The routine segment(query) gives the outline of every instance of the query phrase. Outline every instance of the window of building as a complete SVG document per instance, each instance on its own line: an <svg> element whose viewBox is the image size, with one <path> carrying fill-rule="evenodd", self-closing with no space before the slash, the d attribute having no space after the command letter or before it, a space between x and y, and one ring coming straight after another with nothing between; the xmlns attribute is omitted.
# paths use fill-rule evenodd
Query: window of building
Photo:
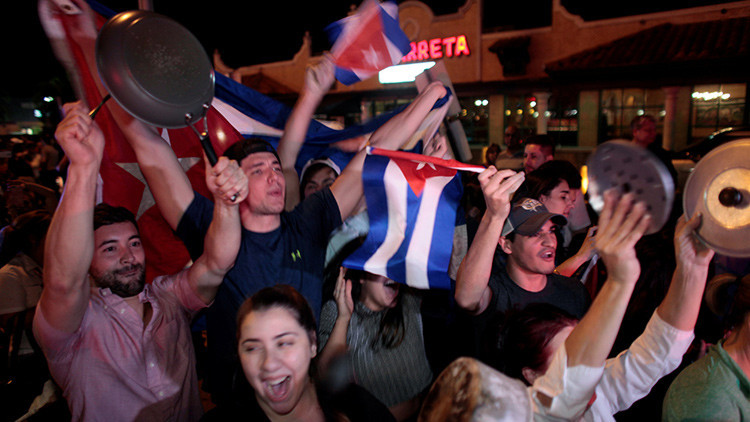
<svg viewBox="0 0 750 422"><path fill-rule="evenodd" d="M693 90L692 97L691 126L691 136L694 141L704 138L716 131L728 127L744 125L746 84L713 84L711 85L696 85Z"/></svg>
<svg viewBox="0 0 750 422"><path fill-rule="evenodd" d="M572 92L568 93L558 92L550 96L549 101L547 115L547 127L548 135L552 137L558 145L565 146L576 146L578 135L578 92Z"/></svg>
<svg viewBox="0 0 750 422"><path fill-rule="evenodd" d="M487 145L489 141L489 97L459 97L459 103L462 107L458 117L462 124L467 140L470 145Z"/></svg>
<svg viewBox="0 0 750 422"><path fill-rule="evenodd" d="M555 93L548 99L548 108L546 112L547 119L547 132L559 145L568 146L577 146L578 120L578 103L577 93ZM519 96L507 95L504 113L505 119L505 126L514 125L520 129L523 138L536 133L539 113L537 98L533 95Z"/></svg>
<svg viewBox="0 0 750 422"><path fill-rule="evenodd" d="M664 109L665 93L660 89L625 88L627 89L619 89L601 90L601 96L599 142L620 138L627 138L631 137L630 122L637 116L648 114L654 116L657 121L657 130L661 133L662 123L665 113Z"/></svg>
<svg viewBox="0 0 750 422"><path fill-rule="evenodd" d="M536 98L530 95L523 96L513 95L505 95L504 120L504 127L514 126L518 128L520 132L521 138L525 138L532 134L536 133L538 112L536 110Z"/></svg>

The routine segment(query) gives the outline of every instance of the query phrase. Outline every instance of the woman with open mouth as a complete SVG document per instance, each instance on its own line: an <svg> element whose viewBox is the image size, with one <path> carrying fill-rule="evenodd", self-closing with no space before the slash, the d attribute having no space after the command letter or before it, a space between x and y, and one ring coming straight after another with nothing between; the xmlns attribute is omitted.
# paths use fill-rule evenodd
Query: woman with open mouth
<svg viewBox="0 0 750 422"><path fill-rule="evenodd" d="M342 270L339 274L334 293L334 299L325 303L321 312L320 341L322 351L319 360L321 371L326 371L328 364L337 357L347 354L353 368L355 381L370 392L390 409L395 418L399 421L409 419L419 411L424 392L431 384L433 377L425 352L419 297L409 288L385 277L358 270L348 270L345 278Z"/></svg>
<svg viewBox="0 0 750 422"><path fill-rule="evenodd" d="M287 285L276 285L259 291L243 303L238 312L237 334L239 359L247 382L235 387L234 400L227 404L220 405L204 415L202 421L248 420L257 421L387 421L393 419L387 408L364 389L355 385L345 386L334 392L329 389L319 388L311 374L314 367L312 363L317 354L316 325L312 310L306 300L297 290Z"/></svg>

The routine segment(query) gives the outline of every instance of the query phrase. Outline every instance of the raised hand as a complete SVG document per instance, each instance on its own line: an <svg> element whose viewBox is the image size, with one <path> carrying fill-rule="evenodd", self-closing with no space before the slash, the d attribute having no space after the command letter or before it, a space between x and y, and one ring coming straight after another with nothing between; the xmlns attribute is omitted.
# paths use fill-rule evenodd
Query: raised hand
<svg viewBox="0 0 750 422"><path fill-rule="evenodd" d="M448 146L446 137L440 134L441 133L436 133L431 140L427 142L423 149L423 155L444 159L453 158L448 156Z"/></svg>
<svg viewBox="0 0 750 422"><path fill-rule="evenodd" d="M635 284L640 274L640 265L635 252L635 245L647 229L651 221L651 216L647 214L645 204L641 202L634 203L634 195L629 193L619 198L619 194L614 190L610 189L604 193L604 207L600 215L597 233L594 241L595 247L606 266L610 280L625 284Z"/></svg>
<svg viewBox="0 0 750 422"><path fill-rule="evenodd" d="M346 270L344 267L340 267L339 276L338 274L336 285L334 289L334 298L336 302L338 311L338 318L340 319L349 320L354 310L354 305L351 293L352 289L352 281L344 278Z"/></svg>
<svg viewBox="0 0 750 422"><path fill-rule="evenodd" d="M316 65L308 67L305 77L305 91L316 96L323 97L328 91L332 85L335 79L335 66L328 55L324 55L321 61Z"/></svg>
<svg viewBox="0 0 750 422"><path fill-rule="evenodd" d="M518 189L525 179L524 173L506 169L498 171L494 166L490 166L479 175L478 178L485 200L487 207L487 212L496 217L506 219L510 212L511 205L510 204L513 193Z"/></svg>
<svg viewBox="0 0 750 422"><path fill-rule="evenodd" d="M102 158L105 141L104 136L98 126L89 116L89 111L80 100L79 102L70 103L63 105L63 111L65 116L58 126L55 132L55 137L57 141L61 146L72 165L99 165Z"/></svg>
<svg viewBox="0 0 750 422"><path fill-rule="evenodd" d="M239 204L248 196L248 183L246 175L240 168L236 161L222 156L218 160L215 166L211 167L206 158L206 183L209 190L217 200L222 200L226 205Z"/></svg>
<svg viewBox="0 0 750 422"><path fill-rule="evenodd" d="M694 231L700 226L702 218L702 214L697 214L687 221L687 215L683 215L678 221L675 231L674 246L675 244L675 255L678 261L678 264L683 266L687 270L700 268L704 269L707 268L715 252L709 248L698 239Z"/></svg>

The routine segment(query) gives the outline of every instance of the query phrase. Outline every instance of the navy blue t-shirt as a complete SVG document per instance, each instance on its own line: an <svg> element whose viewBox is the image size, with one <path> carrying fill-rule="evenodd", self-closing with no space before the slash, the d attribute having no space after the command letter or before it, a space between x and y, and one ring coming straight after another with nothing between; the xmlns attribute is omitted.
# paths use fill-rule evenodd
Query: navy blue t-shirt
<svg viewBox="0 0 750 422"><path fill-rule="evenodd" d="M238 309L245 300L260 289L278 284L287 284L296 288L308 301L318 321L321 308L324 260L329 233L342 223L338 205L330 189L326 188L303 201L291 212L282 212L280 227L268 233L256 233L243 228L240 249L235 265L226 275L213 304L206 312L207 350L207 388L220 400L231 389L234 374L238 371L236 340L236 317ZM186 210L177 227L177 233L186 246L194 261L202 254L204 238L213 216L213 202L195 192L195 198Z"/></svg>

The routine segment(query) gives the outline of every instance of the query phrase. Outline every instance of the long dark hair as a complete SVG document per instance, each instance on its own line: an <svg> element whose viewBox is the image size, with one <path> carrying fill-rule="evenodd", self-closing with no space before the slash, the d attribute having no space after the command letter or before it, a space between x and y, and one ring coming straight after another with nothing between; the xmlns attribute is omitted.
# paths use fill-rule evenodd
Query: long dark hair
<svg viewBox="0 0 750 422"><path fill-rule="evenodd" d="M297 290L290 286L281 284L261 289L249 298L240 306L237 316L237 327L236 336L239 341L241 330L241 326L244 319L253 311L263 311L275 307L280 307L289 311L308 334L310 341L312 345L317 345L316 324L313 312L305 298Z"/></svg>
<svg viewBox="0 0 750 422"><path fill-rule="evenodd" d="M542 164L541 166L527 175L526 179L522 185L514 195L513 200L516 201L521 198L526 197L539 200L543 196L549 196L552 190L558 186L562 181L566 181L571 189L579 189L581 186L581 176L575 165L568 161L564 160L552 160Z"/></svg>
<svg viewBox="0 0 750 422"><path fill-rule="evenodd" d="M707 287L705 294L706 302L710 310L719 317L722 322L725 334L735 330L742 325L750 313L750 274L741 278L731 274L721 274L712 278Z"/></svg>
<svg viewBox="0 0 750 422"><path fill-rule="evenodd" d="M523 375L523 369L527 368L538 371L543 368L549 357L548 344L556 334L565 327L575 325L578 320L569 314L553 305L542 303L528 304L524 309L515 309L508 312L501 325L497 337L497 349L495 365L497 369L509 376L519 379L529 384Z"/></svg>
<svg viewBox="0 0 750 422"><path fill-rule="evenodd" d="M395 306L390 308L385 309L382 315L377 335L372 341L372 347L379 345L387 349L392 349L398 347L403 341L405 337L405 326L402 297L405 292L404 290L405 286L399 284L399 293L397 297ZM362 288L360 281L366 281L374 276L366 271L349 269L344 277L352 281L352 299L356 302L360 300Z"/></svg>

